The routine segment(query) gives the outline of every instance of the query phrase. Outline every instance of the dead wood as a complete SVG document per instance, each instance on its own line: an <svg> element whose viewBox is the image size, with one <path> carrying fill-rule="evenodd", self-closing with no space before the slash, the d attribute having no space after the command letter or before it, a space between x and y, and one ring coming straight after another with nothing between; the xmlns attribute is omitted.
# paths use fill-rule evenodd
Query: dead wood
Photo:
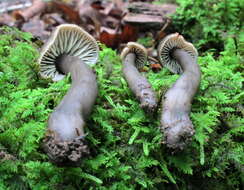
<svg viewBox="0 0 244 190"><path fill-rule="evenodd" d="M142 28L149 29L147 28L154 29L158 29L162 28L167 21L168 19L168 15L174 13L175 11L177 6L173 4L154 5L149 3L135 2L137 3L132 3L128 6L127 10L127 14L123 19L124 22L127 23L140 26Z"/></svg>
<svg viewBox="0 0 244 190"><path fill-rule="evenodd" d="M28 21L29 19L38 14L43 12L45 9L47 4L45 4L47 3L41 0L34 0L32 6L22 11L16 11L14 14L15 18L18 20Z"/></svg>
<svg viewBox="0 0 244 190"><path fill-rule="evenodd" d="M32 4L31 0L3 0L5 1L0 1L0 13L4 13L10 11L14 11L14 10L26 8L31 6Z"/></svg>

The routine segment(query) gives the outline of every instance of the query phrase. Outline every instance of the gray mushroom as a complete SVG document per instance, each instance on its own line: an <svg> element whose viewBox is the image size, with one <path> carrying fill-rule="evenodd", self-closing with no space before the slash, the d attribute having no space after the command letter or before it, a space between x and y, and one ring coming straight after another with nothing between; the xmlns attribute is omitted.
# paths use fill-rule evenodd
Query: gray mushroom
<svg viewBox="0 0 244 190"><path fill-rule="evenodd" d="M79 163L81 157L86 156L89 152L88 147L84 140L85 135L84 130L85 121L88 117L97 96L97 87L96 76L93 71L88 65L92 65L97 62L99 49L95 39L81 28L75 25L69 24L64 24L59 26L55 29L43 48L39 60L41 77L50 78L54 81L60 80L67 74L71 72L72 84L66 95L63 98L59 105L55 108L54 112L50 115L48 122L48 128L44 142L44 149L52 161L58 164L62 165Z"/></svg>
<svg viewBox="0 0 244 190"><path fill-rule="evenodd" d="M126 80L130 88L140 102L140 106L147 112L150 113L154 112L157 106L157 101L155 93L146 78L139 73L138 69L142 68L147 60L147 50L141 45L137 43L133 42L128 42L126 47L122 50L121 57L123 61L123 73Z"/></svg>
<svg viewBox="0 0 244 190"><path fill-rule="evenodd" d="M191 43L185 41L184 37L177 33L166 36L161 42L158 47L158 54L160 62L166 67L170 69L173 73L177 73L181 74L180 78L176 81L174 85L167 91L164 98L161 119L161 124L160 128L164 133L167 146L174 149L183 149L187 143L194 134L194 128L189 116L191 108L191 103L200 83L201 74L199 66L197 63L197 58L198 54L197 51Z"/></svg>

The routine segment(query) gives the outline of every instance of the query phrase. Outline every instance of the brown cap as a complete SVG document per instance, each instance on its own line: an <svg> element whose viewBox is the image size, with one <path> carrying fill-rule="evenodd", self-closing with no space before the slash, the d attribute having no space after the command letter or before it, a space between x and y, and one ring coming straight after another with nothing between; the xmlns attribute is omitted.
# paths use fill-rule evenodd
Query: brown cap
<svg viewBox="0 0 244 190"><path fill-rule="evenodd" d="M40 65L40 73L43 78L52 78L53 81L57 81L62 79L65 76L57 70L56 67L57 61L60 56L65 55L74 56L79 58L85 63L89 65L93 65L97 62L99 50L96 40L89 34L84 30L78 26L73 24L62 24L57 27L52 33L49 39L45 44L42 50L38 61Z"/></svg>
<svg viewBox="0 0 244 190"><path fill-rule="evenodd" d="M134 42L128 42L126 46L122 51L121 54L121 58L123 59L125 58L127 54L132 53L134 53L136 57L135 64L135 65L138 69L143 67L147 60L147 52L146 48L138 43Z"/></svg>
<svg viewBox="0 0 244 190"><path fill-rule="evenodd" d="M180 65L171 55L172 50L177 49L182 49L186 51L188 53L194 58L197 58L198 54L197 51L193 45L194 44L188 43L190 42L185 41L184 37L178 33L174 33L167 36L159 43L158 48L158 56L161 63L171 71L174 73L181 73L183 72L181 67Z"/></svg>

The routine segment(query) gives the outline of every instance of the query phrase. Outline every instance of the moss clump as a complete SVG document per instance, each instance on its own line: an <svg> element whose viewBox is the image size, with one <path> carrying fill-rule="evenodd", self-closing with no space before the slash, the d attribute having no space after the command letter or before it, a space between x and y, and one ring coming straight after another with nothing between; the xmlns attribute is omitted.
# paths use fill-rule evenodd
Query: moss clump
<svg viewBox="0 0 244 190"><path fill-rule="evenodd" d="M0 159L0 189L31 189L35 190L56 189L124 189L171 189L175 187L179 189L204 189L223 190L240 189L242 185L244 156L243 137L244 128L243 123L243 91L242 86L243 78L240 72L243 67L239 64L243 57L236 51L236 46L233 39L226 40L226 47L217 60L210 53L198 59L202 72L202 80L200 89L193 103L191 118L196 129L196 134L192 142L184 152L172 155L161 142L162 135L159 130L159 113L153 117L148 117L140 108L138 103L133 96L121 74L121 61L116 52L101 45L100 61L95 68L99 85L99 95L86 129L91 155L83 160L79 167L74 168L66 167L58 167L49 162L48 158L41 149L42 140L45 132L48 117L70 86L70 77L55 83L41 79L38 74L38 66L36 62L38 55L37 48L31 43L31 36L13 29L1 28L0 33L0 119L0 151L13 156L16 159ZM147 76L159 98L178 77L165 69L158 73L148 72Z"/></svg>

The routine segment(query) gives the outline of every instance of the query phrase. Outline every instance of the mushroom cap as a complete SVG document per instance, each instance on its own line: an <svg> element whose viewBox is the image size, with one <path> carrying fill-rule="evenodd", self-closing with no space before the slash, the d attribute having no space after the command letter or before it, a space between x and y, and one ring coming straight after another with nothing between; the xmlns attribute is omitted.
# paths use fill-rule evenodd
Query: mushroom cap
<svg viewBox="0 0 244 190"><path fill-rule="evenodd" d="M80 27L76 25L72 24L62 24L57 27L52 33L50 37L43 47L38 61L40 65L40 73L43 78L52 78L53 81L57 81L62 79L65 76L56 69L57 60L60 56L65 55L74 56L80 58L81 61L89 65L92 65L96 63L98 58L99 49L96 41L93 37Z"/></svg>
<svg viewBox="0 0 244 190"><path fill-rule="evenodd" d="M135 64L135 66L139 69L143 67L147 60L147 56L148 57L146 48L140 44L135 42L128 42L126 46L122 51L120 56L121 56L122 60L123 59L125 58L127 54L132 53L134 53L136 57Z"/></svg>
<svg viewBox="0 0 244 190"><path fill-rule="evenodd" d="M183 71L179 63L171 56L172 50L177 49L182 49L186 51L188 53L195 59L197 58L198 54L198 53L194 46L190 43L186 41L185 40L183 36L178 33L174 33L167 36L159 43L158 48L158 57L161 63L171 71L174 73L178 73L179 74L183 72Z"/></svg>

